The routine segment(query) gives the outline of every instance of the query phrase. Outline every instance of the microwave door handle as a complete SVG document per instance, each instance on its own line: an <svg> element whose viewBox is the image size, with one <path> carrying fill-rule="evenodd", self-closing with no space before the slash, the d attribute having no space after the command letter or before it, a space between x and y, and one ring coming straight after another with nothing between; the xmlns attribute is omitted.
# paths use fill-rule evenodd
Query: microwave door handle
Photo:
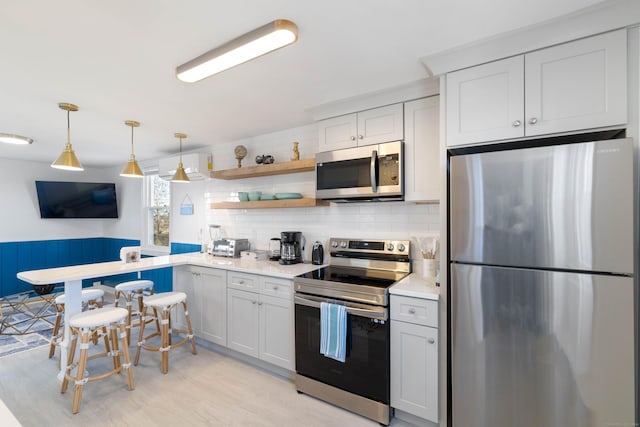
<svg viewBox="0 0 640 427"><path fill-rule="evenodd" d="M373 194L378 192L378 175L377 171L378 167L378 159L377 150L373 150L371 155L370 170L371 185Z"/></svg>

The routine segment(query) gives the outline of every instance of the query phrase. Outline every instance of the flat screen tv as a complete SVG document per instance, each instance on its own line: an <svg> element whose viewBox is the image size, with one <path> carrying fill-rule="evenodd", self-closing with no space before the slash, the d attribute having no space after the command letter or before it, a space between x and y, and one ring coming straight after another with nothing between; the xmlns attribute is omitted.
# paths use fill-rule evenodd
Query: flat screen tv
<svg viewBox="0 0 640 427"><path fill-rule="evenodd" d="M118 218L116 191L115 183L66 182L54 181L35 181L39 207L41 218Z"/></svg>

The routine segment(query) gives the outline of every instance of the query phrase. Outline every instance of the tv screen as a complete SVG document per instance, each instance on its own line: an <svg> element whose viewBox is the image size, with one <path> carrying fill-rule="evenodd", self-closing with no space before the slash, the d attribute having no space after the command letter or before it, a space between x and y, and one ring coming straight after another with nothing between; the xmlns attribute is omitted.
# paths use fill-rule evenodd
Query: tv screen
<svg viewBox="0 0 640 427"><path fill-rule="evenodd" d="M110 183L69 182L49 181L35 181L41 218L118 218L115 183Z"/></svg>

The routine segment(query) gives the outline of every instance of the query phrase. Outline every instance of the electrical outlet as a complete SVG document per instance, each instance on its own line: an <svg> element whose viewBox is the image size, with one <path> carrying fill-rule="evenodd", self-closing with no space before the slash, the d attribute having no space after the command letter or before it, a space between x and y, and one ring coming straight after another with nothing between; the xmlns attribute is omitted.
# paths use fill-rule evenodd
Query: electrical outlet
<svg viewBox="0 0 640 427"><path fill-rule="evenodd" d="M93 284L94 287L100 286L101 285L101 281L94 281Z"/></svg>

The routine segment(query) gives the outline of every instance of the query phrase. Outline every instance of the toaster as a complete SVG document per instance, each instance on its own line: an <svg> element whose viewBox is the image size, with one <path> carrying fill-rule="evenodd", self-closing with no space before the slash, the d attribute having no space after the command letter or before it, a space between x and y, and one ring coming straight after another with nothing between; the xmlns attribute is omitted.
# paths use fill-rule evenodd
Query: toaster
<svg viewBox="0 0 640 427"><path fill-rule="evenodd" d="M248 239L225 238L218 240L214 240L212 245L211 254L215 256L231 257L236 258L240 257L242 251L247 251L250 247Z"/></svg>

